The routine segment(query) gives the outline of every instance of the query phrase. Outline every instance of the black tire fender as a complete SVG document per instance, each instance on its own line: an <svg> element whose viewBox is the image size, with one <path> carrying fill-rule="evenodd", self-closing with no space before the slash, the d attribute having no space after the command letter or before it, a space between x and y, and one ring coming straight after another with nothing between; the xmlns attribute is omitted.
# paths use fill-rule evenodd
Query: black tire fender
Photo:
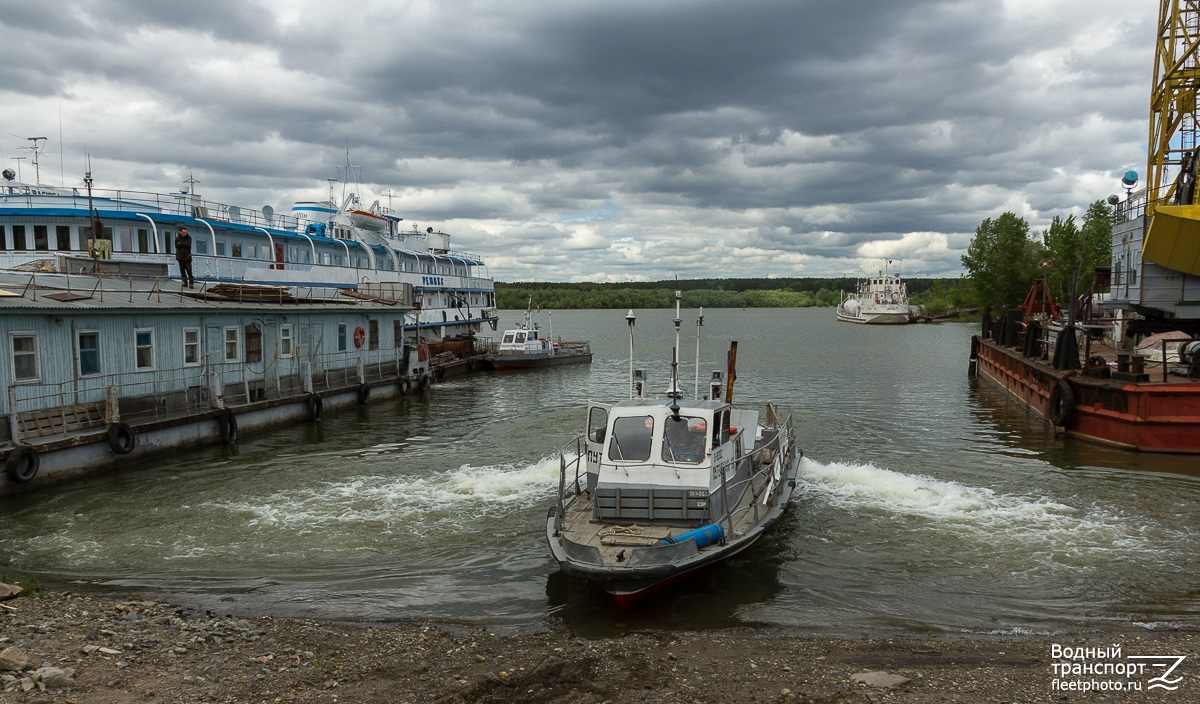
<svg viewBox="0 0 1200 704"><path fill-rule="evenodd" d="M107 442L113 452L119 455L127 455L135 449L137 442L136 434L130 426L123 422L116 422L109 426L107 432Z"/></svg>
<svg viewBox="0 0 1200 704"><path fill-rule="evenodd" d="M406 395L410 392L411 388L410 381L406 378L402 378L399 383L399 393L402 395Z"/></svg>
<svg viewBox="0 0 1200 704"><path fill-rule="evenodd" d="M232 411L224 408L216 418L218 427L220 443L224 445L233 445L237 443L238 424L236 414Z"/></svg>
<svg viewBox="0 0 1200 704"><path fill-rule="evenodd" d="M1075 394L1073 388L1068 380L1064 378L1057 381L1049 396L1047 408L1047 416L1055 426L1064 427L1069 423L1073 415L1075 403Z"/></svg>
<svg viewBox="0 0 1200 704"><path fill-rule="evenodd" d="M314 393L309 395L306 401L306 407L309 420L314 422L322 420L323 415L323 399L317 394Z"/></svg>
<svg viewBox="0 0 1200 704"><path fill-rule="evenodd" d="M371 387L367 384L364 383L359 386L357 392L358 404L364 405L368 403L370 397Z"/></svg>
<svg viewBox="0 0 1200 704"><path fill-rule="evenodd" d="M23 483L30 481L37 475L40 465L40 456L34 448L28 445L22 444L15 447L9 452L6 459L5 468L6 473L14 482Z"/></svg>

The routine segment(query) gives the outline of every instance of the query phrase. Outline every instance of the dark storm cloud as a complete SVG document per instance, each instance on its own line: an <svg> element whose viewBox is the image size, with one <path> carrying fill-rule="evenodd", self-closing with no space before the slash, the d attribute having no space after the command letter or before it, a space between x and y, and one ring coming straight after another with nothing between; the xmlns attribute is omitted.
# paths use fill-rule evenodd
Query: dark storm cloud
<svg viewBox="0 0 1200 704"><path fill-rule="evenodd" d="M1011 209L1037 225L1106 197L1125 168L1141 168L1153 41L1153 9L1103 0L1083 11L1065 0L1016 0L1003 4L922 1L580 2L363 2L349 8L301 0L259 4L221 0L201 4L104 1L7 8L0 22L11 45L0 69L0 113L10 135L66 124L62 150L79 164L84 143L105 177L129 187L169 189L196 173L207 195L287 208L289 199L322 198L347 158L362 166L363 187L413 221L446 224L460 247L484 254L498 278L658 278L669 276L821 275L874 270L880 257L908 260L909 274L956 275L969 236L981 220Z"/></svg>

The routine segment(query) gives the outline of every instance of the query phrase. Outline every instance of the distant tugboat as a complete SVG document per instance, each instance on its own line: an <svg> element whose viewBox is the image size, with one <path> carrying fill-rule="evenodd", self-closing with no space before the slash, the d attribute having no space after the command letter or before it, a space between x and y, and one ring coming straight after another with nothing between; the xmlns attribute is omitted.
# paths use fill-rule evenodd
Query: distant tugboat
<svg viewBox="0 0 1200 704"><path fill-rule="evenodd" d="M695 400L684 400L678 380L679 292L676 293L676 349L672 361L672 378L665 399L645 398L645 376L631 371L631 398L613 403L589 402L586 434L573 440L561 451L559 492L556 504L549 511L546 528L551 552L563 572L591 581L609 593L619 607L629 607L644 596L747 550L780 520L789 505L801 457L791 415L768 402L762 412L732 406L736 341L731 344L726 380L715 371L706 398L700 397L697 374ZM629 316L632 349L633 312Z"/></svg>
<svg viewBox="0 0 1200 704"><path fill-rule="evenodd" d="M593 360L588 341L553 341L549 335L543 336L540 326L532 321L531 301L524 314L524 322L515 329L505 330L498 349L487 357L487 363L494 371L510 371L568 364L589 363Z"/></svg>
<svg viewBox="0 0 1200 704"><path fill-rule="evenodd" d="M837 317L839 321L868 324L906 324L911 322L912 317L907 295L907 284L903 283L898 274L887 273L886 268L877 276L857 283L855 291L846 294L837 307Z"/></svg>

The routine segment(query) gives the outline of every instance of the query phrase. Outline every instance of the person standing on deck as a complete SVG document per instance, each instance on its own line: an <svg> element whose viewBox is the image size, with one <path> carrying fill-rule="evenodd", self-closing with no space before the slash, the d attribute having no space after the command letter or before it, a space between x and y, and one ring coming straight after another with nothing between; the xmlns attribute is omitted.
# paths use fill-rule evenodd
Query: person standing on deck
<svg viewBox="0 0 1200 704"><path fill-rule="evenodd" d="M192 255L191 251L192 245L192 241L186 227L180 227L179 231L174 241L175 247L175 255L178 263L183 284L189 288L193 288L194 280L192 272Z"/></svg>

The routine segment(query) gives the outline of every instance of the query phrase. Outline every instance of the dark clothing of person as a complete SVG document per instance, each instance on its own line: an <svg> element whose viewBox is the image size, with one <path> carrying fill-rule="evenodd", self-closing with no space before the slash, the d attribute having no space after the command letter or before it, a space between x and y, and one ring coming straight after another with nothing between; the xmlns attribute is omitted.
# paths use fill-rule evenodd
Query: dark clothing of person
<svg viewBox="0 0 1200 704"><path fill-rule="evenodd" d="M194 282L194 277L192 273L192 240L189 234L184 230L178 233L175 239L175 255L180 269L180 273L183 284L192 289Z"/></svg>

